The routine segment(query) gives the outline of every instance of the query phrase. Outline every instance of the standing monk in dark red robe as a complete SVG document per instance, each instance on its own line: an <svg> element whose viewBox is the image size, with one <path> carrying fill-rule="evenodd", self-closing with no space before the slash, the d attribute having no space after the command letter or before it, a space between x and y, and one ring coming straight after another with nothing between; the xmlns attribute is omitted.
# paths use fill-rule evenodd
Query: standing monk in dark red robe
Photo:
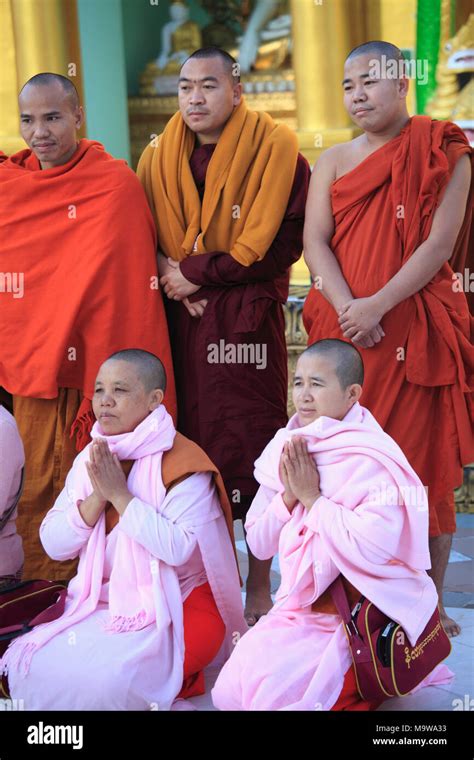
<svg viewBox="0 0 474 760"><path fill-rule="evenodd" d="M303 318L311 343L323 338L346 338L361 348L366 374L362 403L368 407L384 430L396 440L428 491L431 574L438 590L441 618L449 635L458 635L460 627L446 615L442 602L443 580L456 527L453 490L462 483L462 466L474 461L473 422L474 359L472 328L465 292L461 291L456 273L464 271L472 208L468 201L471 179L471 150L463 132L451 122L433 121L425 116L409 117L406 107L408 81L404 76L390 77L392 61L401 71L402 53L387 42L371 42L353 50L346 61L343 86L345 105L354 122L365 131L360 137L327 150L318 161L311 184L305 233L305 257L316 282L305 303Z"/></svg>
<svg viewBox="0 0 474 760"><path fill-rule="evenodd" d="M309 178L309 165L298 152L296 136L284 125L276 125L269 115L249 111L241 97L242 89L234 59L217 48L198 50L182 65L179 90L180 111L171 119L160 138L146 148L137 170L150 202L158 232L160 281L168 297L166 303L177 386L179 430L204 449L221 471L236 519L243 519L259 486L253 478L254 461L274 434L287 420L287 357L283 308L288 296L289 268L301 255L305 202ZM269 577L270 561L260 562L249 553L249 575L247 581L246 619L250 626L272 606Z"/></svg>

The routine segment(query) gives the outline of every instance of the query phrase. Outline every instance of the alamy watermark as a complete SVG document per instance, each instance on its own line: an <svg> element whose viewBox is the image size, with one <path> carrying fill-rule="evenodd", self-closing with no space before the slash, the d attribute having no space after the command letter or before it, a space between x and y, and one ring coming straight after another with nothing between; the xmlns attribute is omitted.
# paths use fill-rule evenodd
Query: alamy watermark
<svg viewBox="0 0 474 760"><path fill-rule="evenodd" d="M403 78L416 79L418 83L423 85L428 82L428 69L429 63L427 59L390 58L383 54L379 59L371 59L369 62L369 77L376 79L399 79Z"/></svg>
<svg viewBox="0 0 474 760"><path fill-rule="evenodd" d="M258 343L240 344L226 343L224 339L220 339L218 344L214 343L209 344L207 348L208 352L207 361L213 364L255 364L258 369L265 369L267 365L267 345Z"/></svg>
<svg viewBox="0 0 474 760"><path fill-rule="evenodd" d="M24 272L0 272L0 293L9 293L13 294L13 298L23 298L24 294Z"/></svg>
<svg viewBox="0 0 474 760"><path fill-rule="evenodd" d="M409 507L414 507L419 511L428 511L428 488L421 484L413 486L397 486L390 483L381 482L380 484L369 487L369 491L368 504L381 504L389 506L402 505Z"/></svg>

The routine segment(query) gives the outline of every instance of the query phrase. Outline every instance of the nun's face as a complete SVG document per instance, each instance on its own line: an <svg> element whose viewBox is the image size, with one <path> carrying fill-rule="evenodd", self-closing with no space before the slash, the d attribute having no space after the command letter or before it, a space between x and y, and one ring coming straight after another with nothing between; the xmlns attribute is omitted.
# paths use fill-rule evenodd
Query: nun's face
<svg viewBox="0 0 474 760"><path fill-rule="evenodd" d="M159 406L163 398L163 391L157 389L147 391L138 373L136 366L128 361L116 359L109 359L101 366L97 376L92 404L94 413L105 435L113 435L132 431L155 409Z"/></svg>

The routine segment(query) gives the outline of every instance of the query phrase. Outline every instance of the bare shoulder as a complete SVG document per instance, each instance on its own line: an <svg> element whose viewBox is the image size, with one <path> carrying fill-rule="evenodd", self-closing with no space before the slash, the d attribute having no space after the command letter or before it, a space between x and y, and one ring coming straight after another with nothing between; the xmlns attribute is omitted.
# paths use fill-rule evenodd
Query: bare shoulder
<svg viewBox="0 0 474 760"><path fill-rule="evenodd" d="M327 170L332 166L335 166L337 161L337 156L340 151L341 145L334 145L324 150L318 158L316 162L315 166L323 168Z"/></svg>
<svg viewBox="0 0 474 760"><path fill-rule="evenodd" d="M464 206L468 198L471 184L471 159L470 155L466 154L459 157L455 165L448 183L443 192L443 198L437 210L438 211L443 207L447 206L450 201L455 205L461 202Z"/></svg>
<svg viewBox="0 0 474 760"><path fill-rule="evenodd" d="M340 146L338 144L323 151L316 161L313 170L312 175L313 179L317 175L319 183L323 178L329 183L333 181L336 177L337 157L338 150Z"/></svg>
<svg viewBox="0 0 474 760"><path fill-rule="evenodd" d="M467 153L466 153L460 157L457 162L452 175L461 178L461 181L466 180L470 181L472 172L472 160L471 156Z"/></svg>
<svg viewBox="0 0 474 760"><path fill-rule="evenodd" d="M318 171L332 176L332 180L335 180L357 165L363 157L363 136L358 136L352 140L332 146L322 153L317 162Z"/></svg>

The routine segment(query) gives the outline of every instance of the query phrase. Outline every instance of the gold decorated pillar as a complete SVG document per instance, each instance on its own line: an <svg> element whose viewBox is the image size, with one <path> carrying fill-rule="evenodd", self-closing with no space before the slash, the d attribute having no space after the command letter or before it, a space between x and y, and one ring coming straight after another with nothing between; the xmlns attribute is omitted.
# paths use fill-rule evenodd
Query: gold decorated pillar
<svg viewBox="0 0 474 760"><path fill-rule="evenodd" d="M25 145L19 133L19 117L17 99L18 92L27 79L45 70L71 77L81 95L81 69L75 0L0 0L0 58L2 62L0 69L0 110L2 117L0 124L0 149L9 154L22 149ZM71 76L71 63L76 65L76 76Z"/></svg>
<svg viewBox="0 0 474 760"><path fill-rule="evenodd" d="M16 70L19 86L30 77L39 71L48 71L63 73L66 61L66 31L64 24L63 3L59 0L48 0L42 3L35 0L12 0L11 4L12 20L15 33Z"/></svg>
<svg viewBox="0 0 474 760"><path fill-rule="evenodd" d="M378 39L389 42L409 53L409 58L415 58L416 52L416 24L417 0L375 0L365 0L367 25L367 40ZM411 80L407 100L407 107L410 114L415 114L415 96L416 84L415 80Z"/></svg>
<svg viewBox="0 0 474 760"><path fill-rule="evenodd" d="M13 27L9 0L0 0L0 59L2 63L0 67L0 150L8 154L21 148L24 144L17 135L18 131L17 83L15 64L15 51Z"/></svg>
<svg viewBox="0 0 474 760"><path fill-rule="evenodd" d="M292 30L293 43L292 56L295 81L298 134L300 149L312 165L321 152L335 144L352 139L359 132L344 109L342 83L344 62L351 49L365 40L364 0L291 0ZM310 282L309 272L302 257L292 268L291 284L308 286Z"/></svg>
<svg viewBox="0 0 474 760"><path fill-rule="evenodd" d="M364 41L363 3L359 0L291 0L293 47L292 55L295 80L298 127L300 146L307 158L313 162L321 151L332 145L352 138L356 131L343 106L343 93L342 89L343 67L346 56L354 46Z"/></svg>

